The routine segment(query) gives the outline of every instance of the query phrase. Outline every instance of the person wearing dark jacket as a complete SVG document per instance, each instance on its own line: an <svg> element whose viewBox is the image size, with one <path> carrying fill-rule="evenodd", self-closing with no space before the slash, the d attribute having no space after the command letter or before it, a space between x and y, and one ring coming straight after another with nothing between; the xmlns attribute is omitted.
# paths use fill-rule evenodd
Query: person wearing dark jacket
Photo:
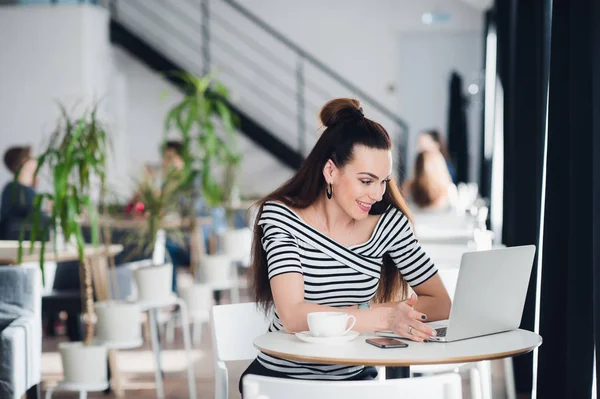
<svg viewBox="0 0 600 399"><path fill-rule="evenodd" d="M37 178L34 173L37 167L37 161L31 154L31 148L27 146L15 146L8 149L4 155L4 164L14 176L18 174L17 179L11 179L4 187L0 199L0 240L18 240L22 227L30 225L30 218L34 209L34 199L37 194L35 188L37 184ZM27 227L25 239L29 238L30 227ZM46 223L47 217L42 216L42 223Z"/></svg>

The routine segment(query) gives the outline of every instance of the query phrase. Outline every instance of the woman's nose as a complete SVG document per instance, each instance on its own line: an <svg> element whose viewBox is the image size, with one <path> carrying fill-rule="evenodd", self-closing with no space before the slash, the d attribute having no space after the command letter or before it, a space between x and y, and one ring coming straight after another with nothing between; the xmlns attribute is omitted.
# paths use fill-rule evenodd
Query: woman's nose
<svg viewBox="0 0 600 399"><path fill-rule="evenodd" d="M381 184L376 184L374 188L370 191L369 196L371 200L376 201L381 201L383 194L385 190L385 185Z"/></svg>

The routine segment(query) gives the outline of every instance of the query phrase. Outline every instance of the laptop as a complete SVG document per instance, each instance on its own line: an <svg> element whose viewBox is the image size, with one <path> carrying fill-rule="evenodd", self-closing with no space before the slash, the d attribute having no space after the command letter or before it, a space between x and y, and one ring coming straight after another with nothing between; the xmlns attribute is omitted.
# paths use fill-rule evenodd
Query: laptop
<svg viewBox="0 0 600 399"><path fill-rule="evenodd" d="M437 336L430 341L445 342L450 342L508 331L517 329L520 325L536 248L530 245L463 253L455 293L449 319L426 324L437 330ZM375 335L398 338L400 337L388 331L378 331Z"/></svg>

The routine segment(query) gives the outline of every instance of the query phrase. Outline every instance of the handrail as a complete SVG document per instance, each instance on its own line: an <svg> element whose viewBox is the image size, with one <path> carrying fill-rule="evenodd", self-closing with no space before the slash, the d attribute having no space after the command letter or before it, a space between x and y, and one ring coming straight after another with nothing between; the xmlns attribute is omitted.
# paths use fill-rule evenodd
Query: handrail
<svg viewBox="0 0 600 399"><path fill-rule="evenodd" d="M145 18L144 24L150 23L158 29L167 32L185 48L195 47L196 39L190 35L200 34L202 42L201 48L202 60L201 64L186 56L180 55L191 63L192 68L201 67L203 73L208 73L213 67L214 61L229 78L236 81L240 88L255 98L263 106L257 106L253 103L246 111L266 123L287 124L282 120L295 118L297 143L293 148L301 155L305 155L307 144L307 133L312 132L312 118L307 116L307 111L314 116L313 110L318 110L312 100L332 97L323 86L315 82L306 73L306 66L317 72L330 82L338 85L351 92L372 109L391 122L402 132L398 147L401 152L406 149L408 126L404 121L388 108L313 56L234 0L223 0L219 4L226 4L225 9L221 8L211 9L211 0L184 0L189 6L200 7L200 21L173 4L168 2L158 4L159 10L142 1L134 4L123 2L123 16ZM216 11L228 9L236 13L248 23L284 47L295 60L295 66L289 65L270 48L250 40L242 30L231 24ZM118 0L100 0L110 11L113 17L119 19L117 5ZM260 109L274 109L278 115L275 119L262 114ZM272 90L265 89L254 79L246 78L249 73L268 85ZM268 68L255 61L256 53L269 63ZM235 51L240 46L244 46L253 52L252 57L245 51ZM295 112L288 108L288 99L296 103ZM289 76L281 76L273 72L273 68L279 70ZM278 135L290 129L286 128L276 130ZM165 44L155 36L161 47ZM152 30L144 34L154 36ZM172 15L175 21L171 18L166 18L165 15ZM289 84L295 81L295 89ZM168 51L181 52L173 48ZM281 94L281 98L275 96L271 94ZM212 46L218 50L213 53ZM179 28L183 25L185 30Z"/></svg>
<svg viewBox="0 0 600 399"><path fill-rule="evenodd" d="M386 107L345 78L338 74L322 62L317 59L291 40L286 37L272 27L260 18L238 3L234 0L223 0L223 2L229 5L245 16L253 22L259 27L304 58L309 62L336 80L341 84L357 94L360 98L370 103L377 110L394 121L407 131L408 127L407 123L396 115Z"/></svg>

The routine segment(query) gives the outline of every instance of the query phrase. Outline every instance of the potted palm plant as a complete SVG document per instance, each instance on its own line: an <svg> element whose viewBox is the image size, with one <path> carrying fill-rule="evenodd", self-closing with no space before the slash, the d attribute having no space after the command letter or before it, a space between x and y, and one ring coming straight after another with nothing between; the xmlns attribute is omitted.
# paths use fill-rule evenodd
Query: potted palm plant
<svg viewBox="0 0 600 399"><path fill-rule="evenodd" d="M92 199L93 179L97 179L103 188L106 180L106 164L108 145L108 137L105 128L98 119L96 105L79 117L73 119L61 105L61 117L46 147L38 158L38 165L35 173L36 177L44 166L50 170L52 178L52 191L38 194L34 200L34 210L32 217L29 252L33 252L34 243L38 238L42 238L39 262L43 274L46 243L45 237L54 236L54 251L58 252L57 241L57 231L61 231L67 243L74 242L79 260L82 296L83 321L85 332L85 338L83 342L60 343L59 347L66 381L86 384L103 383L107 382L107 370L106 366L107 350L105 346L93 343L97 317L94 306L91 266L84 253L85 243L81 221L84 216L90 219L91 237L92 244L97 246L99 242L99 233L97 211ZM45 198L53 202L52 210L48 216L49 223L39 224L42 217L42 202ZM23 253L24 230L19 243L19 262Z"/></svg>
<svg viewBox="0 0 600 399"><path fill-rule="evenodd" d="M191 216L195 216L195 204L201 197L210 208L218 208L233 202L239 201L239 193L237 189L237 181L242 157L237 147L237 118L228 105L228 89L214 78L214 73L202 77L186 74L177 75L185 85L185 97L171 109L166 118L165 127L167 133L174 130L179 134L183 147L184 173L190 176L189 181L199 180L198 184L191 184L191 208L186 212ZM191 224L192 260L192 272L198 265L202 271L205 282L217 281L227 279L231 275L230 262L221 255L204 256L201 262L198 247L199 238L196 225ZM219 166L224 173L223 179L217 179L215 171Z"/></svg>

